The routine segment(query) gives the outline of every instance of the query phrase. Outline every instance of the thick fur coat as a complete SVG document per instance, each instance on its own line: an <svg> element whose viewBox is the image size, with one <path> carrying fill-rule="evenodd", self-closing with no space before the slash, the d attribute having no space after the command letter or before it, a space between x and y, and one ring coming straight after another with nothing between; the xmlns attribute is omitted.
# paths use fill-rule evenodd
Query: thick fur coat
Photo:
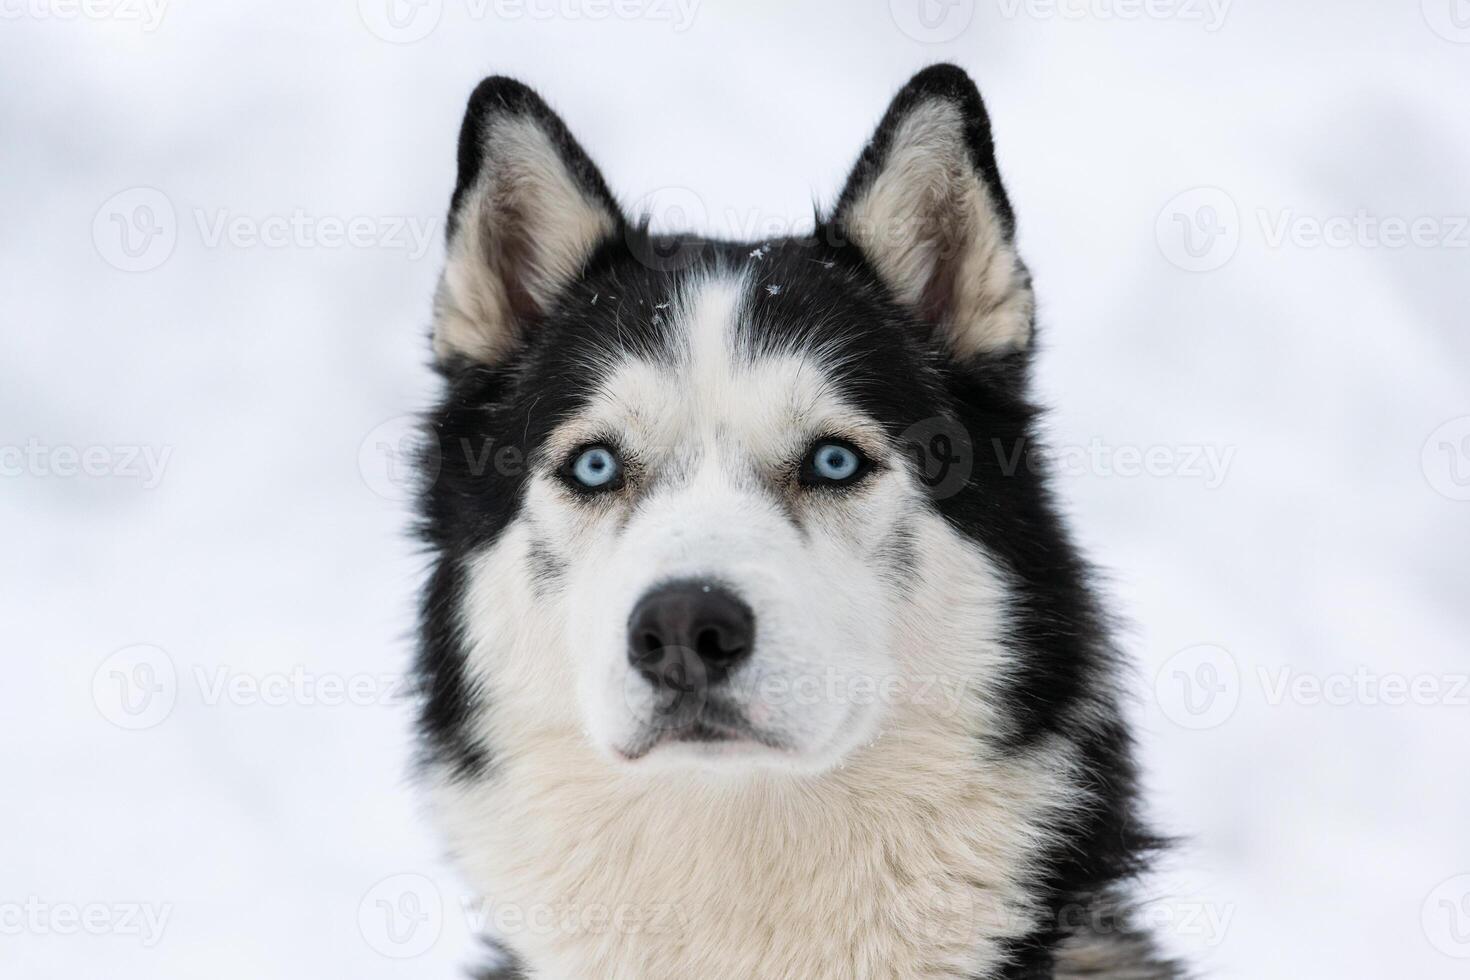
<svg viewBox="0 0 1470 980"><path fill-rule="evenodd" d="M1130 744L1119 709L1117 658L1088 579L1047 492L1027 388L1036 310L979 92L958 67L925 69L894 98L833 207L807 236L741 244L653 234L623 214L595 166L543 100L513 79L487 78L471 96L461 136L446 267L435 301L433 346L445 392L430 416L422 527L435 563L423 598L420 658L425 782L457 862L489 903L519 911L522 925L493 938L509 958L498 976L598 980L938 978L1171 978L1181 975L1128 920L1127 888L1155 843L1138 818ZM648 601L676 586L692 597L689 643L662 642L684 626L631 627ZM707 609L711 592L740 614L738 627Z"/></svg>

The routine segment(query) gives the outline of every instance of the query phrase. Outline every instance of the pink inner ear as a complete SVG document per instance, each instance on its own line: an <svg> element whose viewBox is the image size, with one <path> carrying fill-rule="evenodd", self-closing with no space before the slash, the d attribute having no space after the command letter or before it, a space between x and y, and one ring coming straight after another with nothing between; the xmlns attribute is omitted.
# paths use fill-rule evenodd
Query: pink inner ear
<svg viewBox="0 0 1470 980"><path fill-rule="evenodd" d="M924 320L939 325L945 324L950 316L954 298L954 263L941 257L936 260L930 279L921 291L917 305L917 311Z"/></svg>
<svg viewBox="0 0 1470 980"><path fill-rule="evenodd" d="M924 319L937 325L947 324L953 315L960 255L965 245L962 228L963 220L952 212L953 201L938 199L938 195L926 195L926 219L934 224L932 240L924 246L930 253L930 277L920 291L916 309Z"/></svg>
<svg viewBox="0 0 1470 980"><path fill-rule="evenodd" d="M509 195L505 195L495 206L494 264L498 267L492 270L501 280L511 315L518 320L538 316L543 313L532 294L530 282L534 257L534 248L531 238L532 232L521 208L517 207Z"/></svg>

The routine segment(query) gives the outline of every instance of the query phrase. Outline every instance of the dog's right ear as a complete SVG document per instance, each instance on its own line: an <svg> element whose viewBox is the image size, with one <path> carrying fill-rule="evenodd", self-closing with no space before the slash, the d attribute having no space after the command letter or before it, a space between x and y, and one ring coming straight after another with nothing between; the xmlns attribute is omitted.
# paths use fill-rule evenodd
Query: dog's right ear
<svg viewBox="0 0 1470 980"><path fill-rule="evenodd" d="M578 275L597 246L618 233L623 220L600 173L557 116L533 90L514 79L497 76L482 80L470 97L459 138L457 182L448 214L446 266L434 300L433 350L441 367L465 360L481 364L499 364L520 345L526 330L549 311L561 291Z"/></svg>
<svg viewBox="0 0 1470 980"><path fill-rule="evenodd" d="M957 66L940 64L917 73L895 97L854 168L832 218L843 237L857 245L895 297L936 328L936 336L951 355L965 362L980 356L1004 356L1024 351L1031 341L1034 305L1030 277L1016 250L1014 217L996 163L989 118L974 82Z"/></svg>

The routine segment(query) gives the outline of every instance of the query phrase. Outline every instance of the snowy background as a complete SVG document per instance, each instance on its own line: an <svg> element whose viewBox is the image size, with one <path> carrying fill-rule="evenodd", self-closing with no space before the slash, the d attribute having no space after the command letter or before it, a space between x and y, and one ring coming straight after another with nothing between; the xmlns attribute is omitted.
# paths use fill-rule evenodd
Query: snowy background
<svg viewBox="0 0 1470 980"><path fill-rule="evenodd" d="M1162 828L1188 840L1149 892L1157 926L1211 977L1454 978L1470 971L1470 229L1470 5L1463 0L1061 0L833 0L798 5L777 0L338 0L334 2L0 1L0 609L5 659L0 704L0 972L4 977L452 977L471 957L476 919L407 786L410 717L399 695L421 562L407 536L398 440L433 388L424 337L463 99L483 74L512 73L535 85L566 117L624 201L650 200L657 221L750 236L804 227L813 197L828 202L891 94L920 65L953 59L981 83L1044 310L1039 382L1066 470L1063 497L1128 622L1152 807Z"/></svg>

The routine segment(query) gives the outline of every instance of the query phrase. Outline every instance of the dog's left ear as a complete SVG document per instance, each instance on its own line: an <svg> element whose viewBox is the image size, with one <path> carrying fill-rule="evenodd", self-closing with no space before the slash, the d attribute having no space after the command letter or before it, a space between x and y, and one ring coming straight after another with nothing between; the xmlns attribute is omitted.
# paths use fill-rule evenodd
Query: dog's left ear
<svg viewBox="0 0 1470 980"><path fill-rule="evenodd" d="M996 166L989 119L977 88L964 71L954 65L935 65L919 73L898 93L860 157L840 198L831 222L840 236L857 246L896 299L938 329L938 338L959 361L983 355L1005 355L1025 349L1032 336L1034 306L1030 277L1014 246L1014 217Z"/></svg>
<svg viewBox="0 0 1470 980"><path fill-rule="evenodd" d="M440 365L460 363L501 364L522 345L528 332L553 306L599 245L615 235L622 226L622 216L600 173L558 117L534 91L514 79L498 76L485 79L470 96L459 138L458 177L449 212L446 267L435 297L433 347Z"/></svg>

